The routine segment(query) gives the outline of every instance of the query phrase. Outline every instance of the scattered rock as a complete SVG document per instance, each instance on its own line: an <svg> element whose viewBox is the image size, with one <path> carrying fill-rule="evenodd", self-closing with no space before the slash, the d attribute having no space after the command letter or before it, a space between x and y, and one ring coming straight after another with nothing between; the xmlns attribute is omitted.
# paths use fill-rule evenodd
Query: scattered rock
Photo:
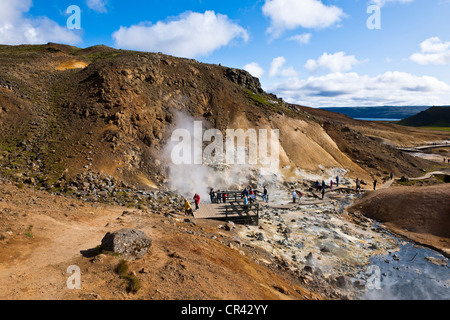
<svg viewBox="0 0 450 320"><path fill-rule="evenodd" d="M169 257L179 259L183 259L183 257L176 252L173 252L168 255Z"/></svg>
<svg viewBox="0 0 450 320"><path fill-rule="evenodd" d="M111 233L107 233L102 240L101 245L102 250L121 254L124 259L129 261L141 259L148 251L151 245L152 241L146 234L141 231L132 229L123 229Z"/></svg>
<svg viewBox="0 0 450 320"><path fill-rule="evenodd" d="M187 218L182 221L185 223L187 223L193 225L197 225L197 222L196 224L195 220Z"/></svg>
<svg viewBox="0 0 450 320"><path fill-rule="evenodd" d="M223 227L223 229L227 231L231 231L232 229L236 229L236 225L231 221L228 221Z"/></svg>
<svg viewBox="0 0 450 320"><path fill-rule="evenodd" d="M341 275L341 276L336 277L333 282L334 282L335 286L342 289L346 289L350 288L352 284L350 279L346 276Z"/></svg>
<svg viewBox="0 0 450 320"><path fill-rule="evenodd" d="M313 260L313 256L312 252L309 252L307 256L305 256L305 258L307 262L311 262Z"/></svg>
<svg viewBox="0 0 450 320"><path fill-rule="evenodd" d="M96 256L90 261L93 263L102 263L104 259L106 256L104 254L100 254Z"/></svg>
<svg viewBox="0 0 450 320"><path fill-rule="evenodd" d="M425 259L430 262L436 265L441 266L447 266L447 261L445 259L441 259L432 257L426 257Z"/></svg>
<svg viewBox="0 0 450 320"><path fill-rule="evenodd" d="M281 293L285 295L289 295L289 293L288 289L283 286L278 284L274 284L273 287L275 289Z"/></svg>
<svg viewBox="0 0 450 320"><path fill-rule="evenodd" d="M357 280L353 283L353 285L354 287L359 290L362 290L366 288L366 281L359 279Z"/></svg>
<svg viewBox="0 0 450 320"><path fill-rule="evenodd" d="M99 294L93 293L84 293L86 294L82 294L83 299L86 300L103 300L101 296Z"/></svg>
<svg viewBox="0 0 450 320"><path fill-rule="evenodd" d="M142 274L147 274L148 273L147 269L143 268L138 272Z"/></svg>
<svg viewBox="0 0 450 320"><path fill-rule="evenodd" d="M313 268L310 266L306 266L303 268L303 272L304 271L308 273L311 273L312 275L313 271Z"/></svg>
<svg viewBox="0 0 450 320"><path fill-rule="evenodd" d="M256 233L255 236L256 240L260 241L264 241L265 239L263 234L261 233Z"/></svg>
<svg viewBox="0 0 450 320"><path fill-rule="evenodd" d="M320 251L325 253L329 253L330 251L330 249L326 246L322 246L324 247L321 247Z"/></svg>

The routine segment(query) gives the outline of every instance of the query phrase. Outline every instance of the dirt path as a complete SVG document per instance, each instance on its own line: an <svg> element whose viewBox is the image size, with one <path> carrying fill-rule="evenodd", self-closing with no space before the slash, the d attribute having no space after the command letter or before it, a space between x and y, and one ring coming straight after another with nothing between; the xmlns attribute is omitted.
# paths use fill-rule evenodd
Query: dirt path
<svg viewBox="0 0 450 320"><path fill-rule="evenodd" d="M106 225L122 213L116 208L89 208L89 212L77 212L76 208L66 211L67 216L78 215L75 221L69 217L61 220L53 218L52 214L62 214L62 212L43 210L36 210L27 213L26 225L32 226L32 236L25 236L19 233L11 236L7 245L2 248L0 256L0 297L7 299L14 299L26 297L32 299L55 299L59 298L63 283L61 281L62 272L80 255L80 250L96 247L101 239L107 231ZM66 268L60 269L63 264L67 264ZM16 221L21 225L24 221Z"/></svg>
<svg viewBox="0 0 450 320"><path fill-rule="evenodd" d="M379 187L379 189L386 189L391 187L395 180L396 179L392 179L388 181L384 184Z"/></svg>
<svg viewBox="0 0 450 320"><path fill-rule="evenodd" d="M408 180L423 180L428 179L435 175L449 175L450 173L449 171L433 171L435 172L430 172L425 174L424 176L416 178L408 178ZM378 189L386 189L390 188L395 181L395 178L388 181L379 187Z"/></svg>
<svg viewBox="0 0 450 320"><path fill-rule="evenodd" d="M415 178L409 178L409 180L421 180L428 179L435 175L449 175L450 173L447 171L437 171L433 172L430 172L421 177Z"/></svg>
<svg viewBox="0 0 450 320"><path fill-rule="evenodd" d="M414 147L404 148L401 147L396 149L408 152L420 151L428 149L441 148L443 148L450 147L450 145L448 144L438 144L434 145L423 145Z"/></svg>

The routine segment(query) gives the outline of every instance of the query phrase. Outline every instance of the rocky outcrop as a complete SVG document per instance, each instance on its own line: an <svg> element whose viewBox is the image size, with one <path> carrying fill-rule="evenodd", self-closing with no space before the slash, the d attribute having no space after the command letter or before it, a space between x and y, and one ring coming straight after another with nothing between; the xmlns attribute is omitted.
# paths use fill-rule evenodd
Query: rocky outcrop
<svg viewBox="0 0 450 320"><path fill-rule="evenodd" d="M226 75L230 81L231 81L239 85L256 93L263 93L259 79L251 75L246 71L238 69L228 68L226 71Z"/></svg>
<svg viewBox="0 0 450 320"><path fill-rule="evenodd" d="M143 232L138 230L130 229L123 229L111 233L107 233L102 240L101 245L101 249L104 251L112 252L120 254L125 260L131 261L140 259L146 255L152 243L152 239L151 239Z"/></svg>

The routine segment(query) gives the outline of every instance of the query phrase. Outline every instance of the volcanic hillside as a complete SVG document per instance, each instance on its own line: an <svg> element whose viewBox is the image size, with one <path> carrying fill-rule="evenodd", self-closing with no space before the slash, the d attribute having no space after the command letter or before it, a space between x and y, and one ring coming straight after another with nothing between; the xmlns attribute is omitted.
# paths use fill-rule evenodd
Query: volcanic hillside
<svg viewBox="0 0 450 320"><path fill-rule="evenodd" d="M410 126L417 127L450 127L450 106L445 107L433 107L410 117L399 122L400 125Z"/></svg>
<svg viewBox="0 0 450 320"><path fill-rule="evenodd" d="M395 187L388 189L379 190L367 194L360 200L355 202L348 210L352 212L358 211L370 218L382 222L395 232L405 236L417 242L431 246L440 250L449 257L450 251L450 188L440 185L435 186L415 187Z"/></svg>
<svg viewBox="0 0 450 320"><path fill-rule="evenodd" d="M73 191L73 181L82 181L86 174L94 172L100 176L140 188L161 188L167 181L167 163L162 156L164 148L175 126L176 113L181 112L225 133L225 129L280 129L281 163L285 177L292 177L294 167L320 174L324 168L343 168L348 171L348 177L368 179L373 175L384 176L393 171L396 175L417 176L429 163L397 151L393 146L410 144L413 133L416 141L432 141L445 138L443 133L424 134L413 129L392 125L361 122L335 113L293 105L263 91L258 80L245 71L168 56L160 53L147 53L118 50L103 46L97 46L85 49L55 44L42 45L0 46L0 157L2 174L16 181L55 191Z"/></svg>

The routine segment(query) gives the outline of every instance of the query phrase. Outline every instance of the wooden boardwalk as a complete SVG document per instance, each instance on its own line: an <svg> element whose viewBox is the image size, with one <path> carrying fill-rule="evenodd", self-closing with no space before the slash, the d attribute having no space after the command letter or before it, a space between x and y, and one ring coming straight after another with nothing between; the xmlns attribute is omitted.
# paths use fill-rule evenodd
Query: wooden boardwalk
<svg viewBox="0 0 450 320"><path fill-rule="evenodd" d="M225 203L200 204L198 210L194 211L194 217L198 219L211 219L223 221L231 221L238 224L253 224L257 225L259 222L259 215L260 205L257 201L244 207L243 201L234 196Z"/></svg>
<svg viewBox="0 0 450 320"><path fill-rule="evenodd" d="M341 191L353 191L353 189L345 187L340 187L327 192L325 199L321 199L321 194L320 196L313 193L315 199L303 200L295 204L291 202L283 204L278 204L262 202L260 204L257 199L247 205L247 209L244 208L242 193L241 191L226 191L227 195L227 203L214 203L200 204L198 210L194 211L194 218L199 219L210 219L222 221L231 221L240 224L253 224L258 225L261 207L268 207L274 209L280 209L289 210L297 208L301 206L327 204L344 196L338 192ZM255 190L258 199L261 198L262 193ZM192 205L193 209L196 206Z"/></svg>
<svg viewBox="0 0 450 320"><path fill-rule="evenodd" d="M407 152L417 152L429 149L440 148L450 147L450 144L436 144L434 145L428 145L412 147L404 148L400 147L396 149Z"/></svg>
<svg viewBox="0 0 450 320"><path fill-rule="evenodd" d="M303 200L300 201L295 203L291 202L284 204L263 204L266 205L272 209L293 210L291 209L297 208L303 206L314 205L318 205L331 203L334 199L326 198L322 200L311 200L307 201Z"/></svg>

